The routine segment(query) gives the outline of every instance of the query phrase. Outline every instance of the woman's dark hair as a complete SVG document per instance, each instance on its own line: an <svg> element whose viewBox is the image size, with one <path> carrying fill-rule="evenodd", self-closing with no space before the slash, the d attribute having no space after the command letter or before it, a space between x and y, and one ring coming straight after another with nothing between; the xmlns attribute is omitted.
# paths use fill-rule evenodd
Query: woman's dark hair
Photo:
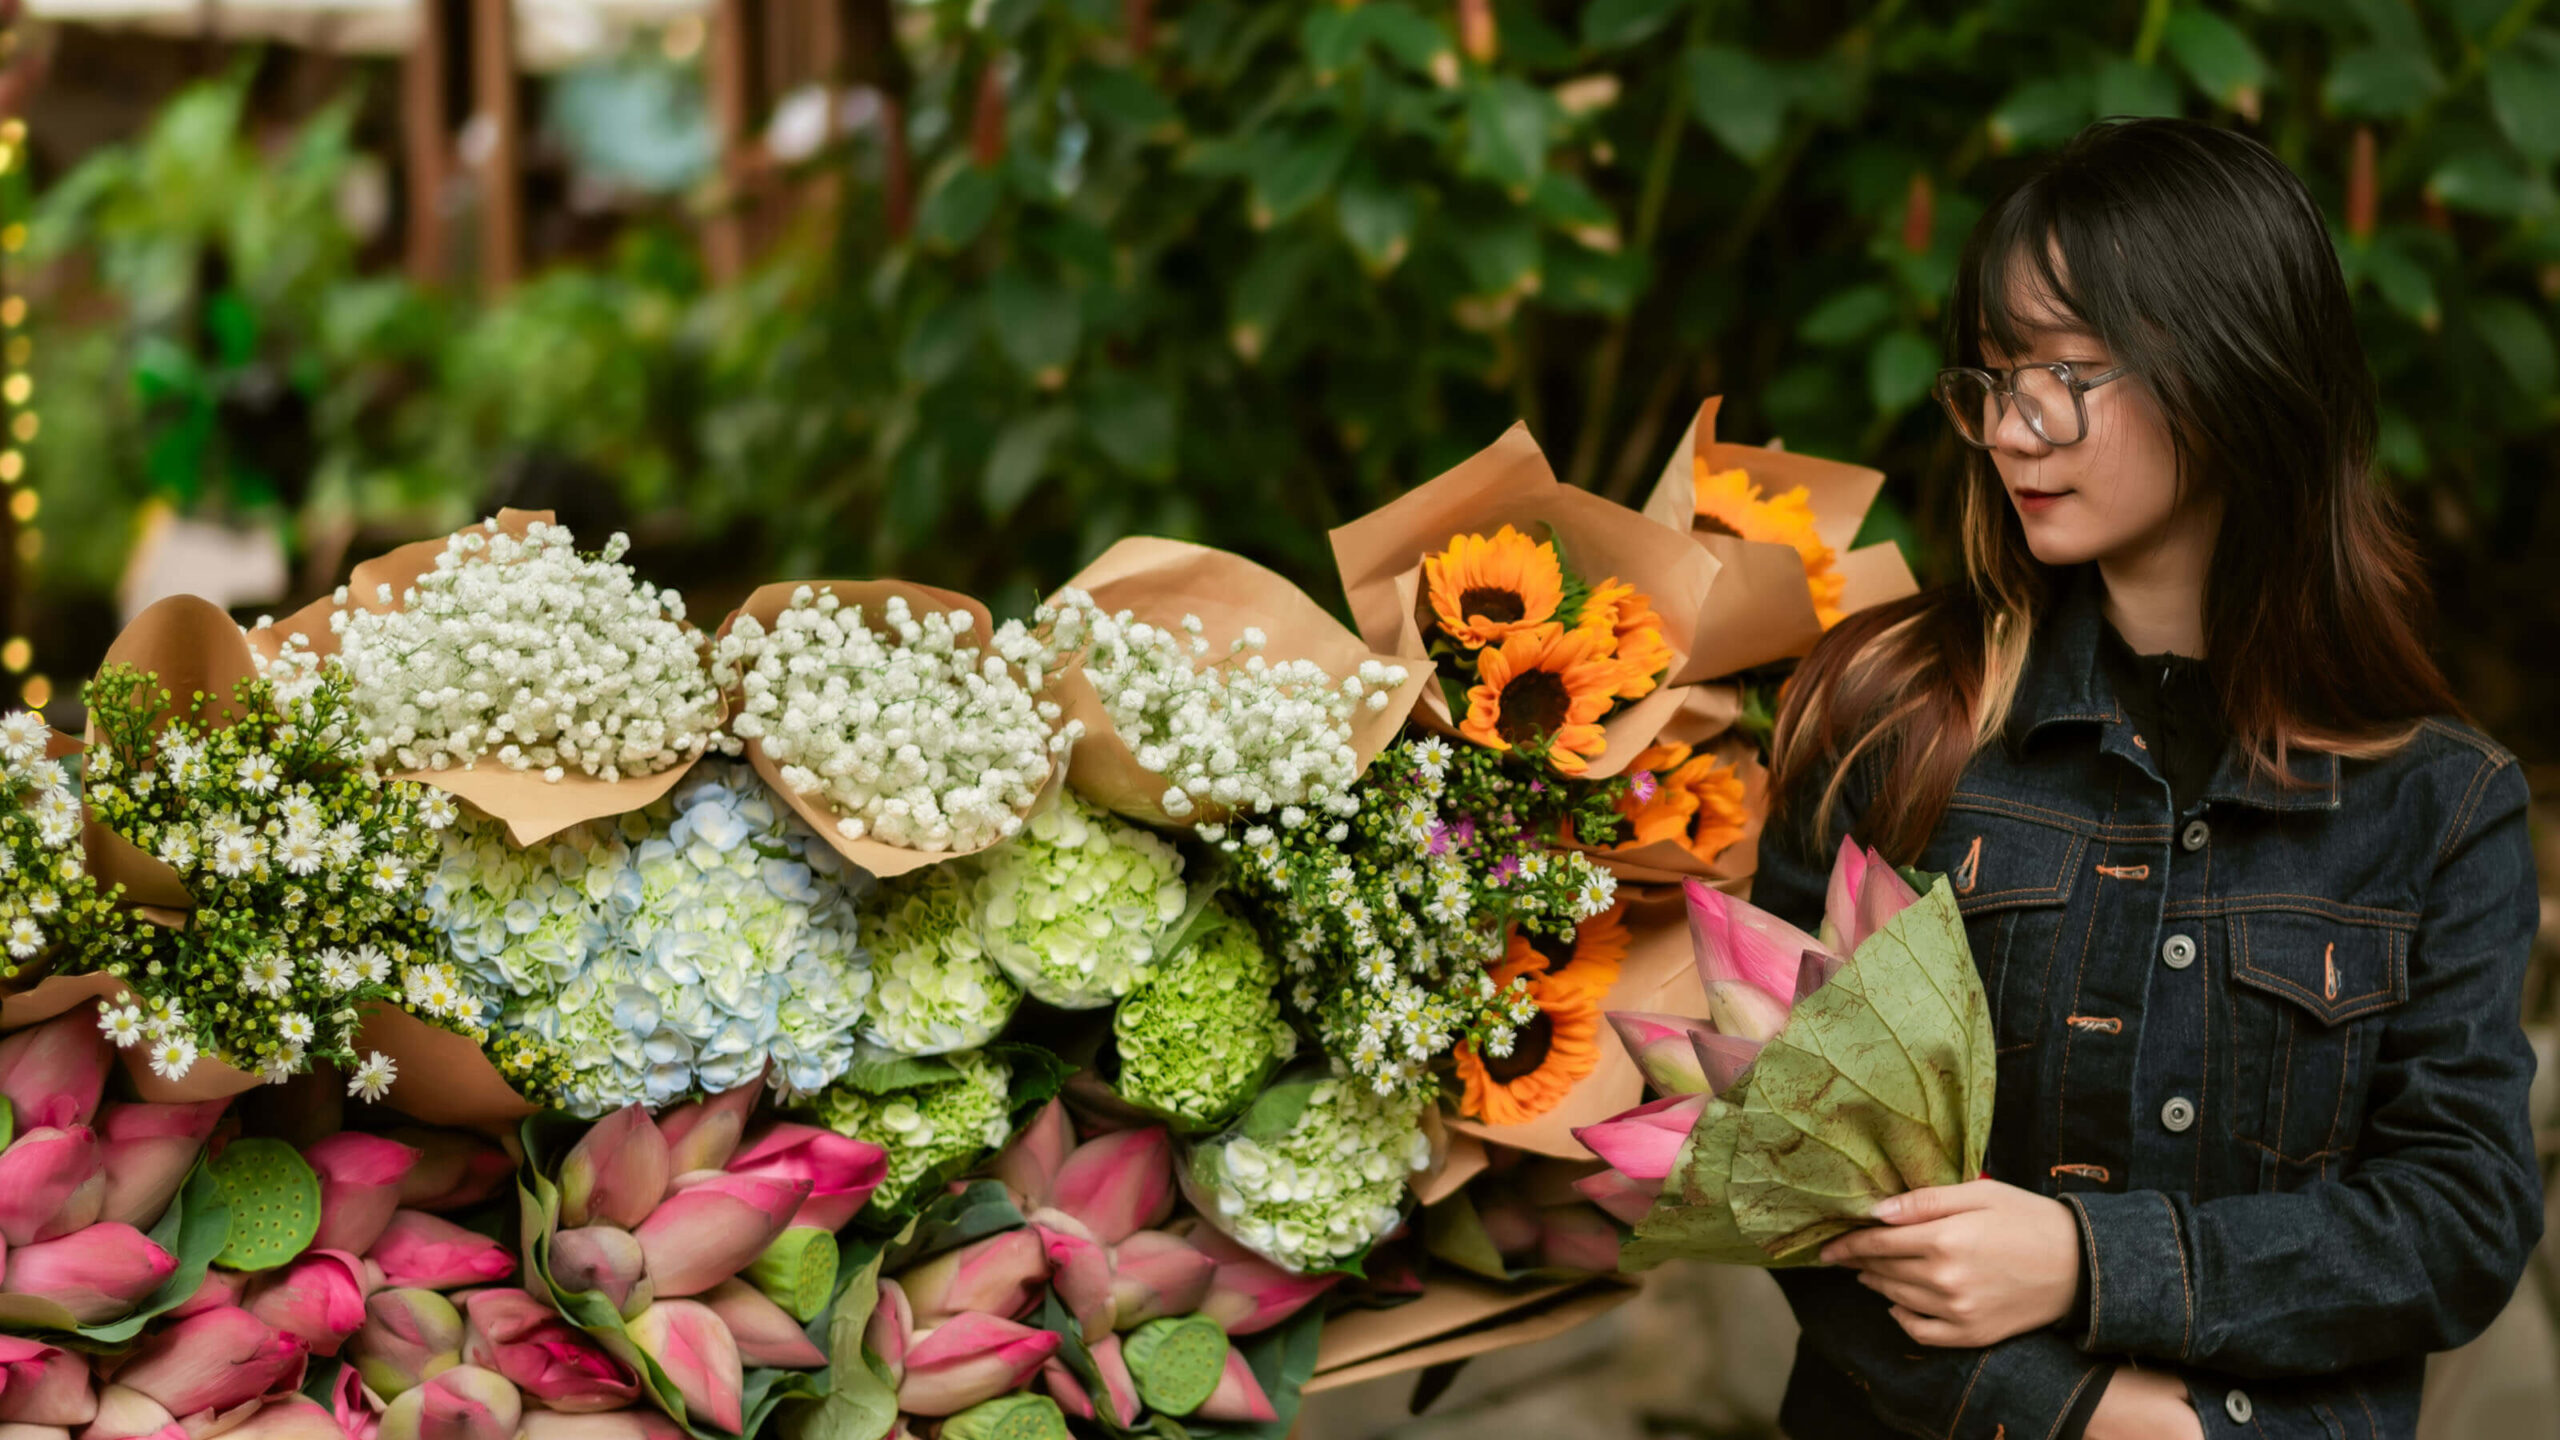
<svg viewBox="0 0 2560 1440"><path fill-rule="evenodd" d="M2417 718L2458 708L2424 640L2429 602L2417 554L2372 475L2378 402L2324 218L2298 178L2262 144L2235 132L2177 118L2098 121L1989 209L1971 232L1958 266L1946 336L1949 365L1981 366L1985 340L2004 355L2030 352L2028 308L2040 300L2092 330L2155 399L2173 439L2180 484L2210 486L2223 512L2204 597L2206 657L2230 732L2258 772L2285 783L2290 748L2370 755L2406 742ZM1853 615L1829 632L1791 679L1780 702L1775 796L1792 802L1816 774L1831 773L1816 813L1826 816L1854 762L1889 777L1863 821L1861 840L1906 863L1926 844L1972 754L2004 726L2033 633L2062 573L2033 558L1987 452L1969 449L1962 496L1965 581Z"/></svg>

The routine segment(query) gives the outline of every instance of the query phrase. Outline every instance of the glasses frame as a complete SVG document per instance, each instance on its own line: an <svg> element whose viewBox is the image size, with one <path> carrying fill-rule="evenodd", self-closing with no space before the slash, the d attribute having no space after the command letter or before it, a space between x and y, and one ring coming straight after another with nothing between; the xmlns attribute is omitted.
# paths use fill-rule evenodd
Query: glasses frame
<svg viewBox="0 0 2560 1440"><path fill-rule="evenodd" d="M2117 365L2086 379L2078 378L2070 362L2044 362L2015 366L2003 371L1979 367L1948 367L1939 371L1933 390L1960 440L1974 448L1988 451L1996 447L1990 440L1974 440L1967 432L1965 420L1948 394L1949 381L1957 377L1977 377L1986 382L1996 407L1990 433L1996 435L2000 420L2019 397L2014 385L2014 376L2021 370L2036 369L2052 372L2071 395L2078 432L2070 441L2057 441L2047 433L2039 407L2016 406L2035 434L2049 446L2061 447L2079 443L2090 434L2085 400L2086 392L2129 373L2129 366Z"/></svg>

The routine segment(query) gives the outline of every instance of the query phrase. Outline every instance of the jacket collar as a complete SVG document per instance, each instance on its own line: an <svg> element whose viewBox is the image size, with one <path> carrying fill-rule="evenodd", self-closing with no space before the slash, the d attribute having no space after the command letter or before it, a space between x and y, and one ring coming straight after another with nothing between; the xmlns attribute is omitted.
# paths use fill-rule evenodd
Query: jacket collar
<svg viewBox="0 0 2560 1440"><path fill-rule="evenodd" d="M2080 565L2066 572L2056 590L2056 601L2038 627L2003 736L2013 753L2020 753L2046 727L2079 724L2122 726L2126 718L2099 653L2105 630L2102 586L2094 565ZM2297 749L2288 754L2288 768L2296 784L2288 787L2253 771L2239 747L2227 743L2204 793L2206 801L2236 803L2274 811L2333 810L2340 806L2341 764L2337 754Z"/></svg>

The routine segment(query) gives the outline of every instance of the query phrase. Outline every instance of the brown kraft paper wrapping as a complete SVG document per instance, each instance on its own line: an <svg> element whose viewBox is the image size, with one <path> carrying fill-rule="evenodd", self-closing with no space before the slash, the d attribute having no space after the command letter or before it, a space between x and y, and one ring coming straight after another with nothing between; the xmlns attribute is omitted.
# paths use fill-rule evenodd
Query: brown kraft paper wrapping
<svg viewBox="0 0 2560 1440"><path fill-rule="evenodd" d="M505 825L515 845L529 846L581 822L639 810L670 793L696 761L687 759L653 774L610 781L572 771L557 782L546 781L539 771L518 771L486 758L473 766L411 771L392 776L438 787ZM400 607L402 597L434 566L454 535L406 544L354 567L348 580L348 609L379 613ZM315 655L335 655L340 643L329 621L337 605L325 596L282 620L252 632L248 641L269 657L279 652L287 636L303 634ZM496 532L522 539L534 523L552 523L554 512L501 509L496 517ZM378 598L381 586L389 585L394 599L387 605ZM489 530L477 523L456 534Z"/></svg>
<svg viewBox="0 0 2560 1440"><path fill-rule="evenodd" d="M1525 424L1517 424L1467 461L1372 513L1329 533L1356 624L1368 645L1412 663L1430 659L1415 615L1422 593L1421 562L1461 533L1491 534L1507 523L1535 538L1555 537L1574 571L1594 583L1613 576L1637 588L1659 614L1672 661L1661 685L1603 722L1607 748L1587 765L1586 778L1605 779L1622 771L1683 705L1679 687L1716 673L1697 652L1708 602L1722 562L1686 539L1687 522L1674 527L1557 481ZM1413 714L1425 725L1454 735L1457 724L1441 685L1427 686Z"/></svg>
<svg viewBox="0 0 2560 1440"><path fill-rule="evenodd" d="M1636 1011L1704 1018L1709 1014L1706 992L1697 975L1683 894L1676 888L1630 895L1624 919L1630 933L1630 948L1618 979L1602 1001L1603 1011ZM1644 1102L1646 1081L1615 1036L1605 1036L1594 1071L1575 1085L1556 1109L1521 1124L1495 1125L1459 1117L1448 1120L1450 1130L1492 1143L1557 1158L1589 1161L1591 1153L1571 1131L1606 1120Z"/></svg>
<svg viewBox="0 0 2560 1440"><path fill-rule="evenodd" d="M138 1045L120 1050L117 1057L141 1099L156 1103L193 1103L236 1096L260 1085L259 1077L209 1057L199 1057L180 1081L164 1080L149 1067L146 1047ZM0 1032L12 1031L55 1018L79 1006L93 1006L131 990L126 982L108 973L51 976L28 990L0 1001Z"/></svg>
<svg viewBox="0 0 2560 1440"><path fill-rule="evenodd" d="M1419 1298L1393 1309L1348 1311L1328 1318L1320 1336L1316 1370L1303 1391L1312 1394L1540 1341L1576 1327L1634 1298L1642 1289L1642 1281L1610 1275L1513 1289L1471 1276L1435 1277Z"/></svg>
<svg viewBox="0 0 2560 1440"><path fill-rule="evenodd" d="M1713 431L1721 396L1706 399L1671 454L1643 512L1660 523L1690 532L1695 525L1696 463L1703 457L1711 471L1744 469L1767 496L1803 485L1808 491L1817 530L1845 580L1841 608L1845 614L1915 593L1917 586L1897 546L1889 541L1855 550L1851 548L1885 477L1880 471L1785 450L1717 441ZM1793 548L1696 529L1695 541L1725 564L1708 602L1700 648L1698 676L1726 675L1806 653L1821 636L1801 560Z"/></svg>
<svg viewBox="0 0 2560 1440"><path fill-rule="evenodd" d="M1241 556L1195 544L1156 537L1131 537L1116 543L1067 584L1083 591L1107 614L1129 611L1139 620L1176 631L1187 614L1201 619L1211 661L1225 657L1227 645L1250 626L1259 626L1269 638L1260 654L1269 662L1312 660L1338 683L1370 660L1404 667L1409 675L1383 710L1358 709L1350 740L1361 771L1394 740L1417 702L1432 687L1432 661L1372 650L1287 579ZM1059 693L1067 719L1085 723L1068 775L1069 788L1103 809L1158 827L1184 829L1225 817L1222 809L1204 803L1191 816L1175 819L1162 806L1166 780L1140 766L1131 748L1117 733L1091 681L1079 666L1060 676Z"/></svg>
<svg viewBox="0 0 2560 1440"><path fill-rule="evenodd" d="M802 587L833 594L847 606L861 605L866 624L875 624L887 599L902 596L914 610L963 611L971 614L982 651L993 635L992 615L981 602L959 593L902 580L886 579L866 581L781 581L760 587L720 626L719 637L726 637L740 616L750 616L768 631L790 604L793 594ZM759 741L747 741L745 752L756 773L827 843L849 861L876 876L888 878L992 848L1000 839L968 849L929 851L897 846L869 838L848 838L837 828L840 816L819 799L800 794L781 783L780 768L765 753ZM1057 803L1068 767L1064 760L1052 759L1047 778L1033 802L1020 813L1026 820Z"/></svg>

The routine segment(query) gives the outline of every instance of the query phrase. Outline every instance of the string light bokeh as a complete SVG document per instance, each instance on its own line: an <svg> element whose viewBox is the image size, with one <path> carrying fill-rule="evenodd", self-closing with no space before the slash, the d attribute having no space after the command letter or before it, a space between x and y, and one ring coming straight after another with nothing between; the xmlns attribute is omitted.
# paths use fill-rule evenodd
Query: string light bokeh
<svg viewBox="0 0 2560 1440"><path fill-rule="evenodd" d="M22 595L32 589L27 577L41 558L40 498L29 475L27 452L40 431L31 370L34 343L27 330L27 304L19 283L20 256L27 242L27 131L22 117L0 118L0 416L6 419L0 432L0 487L15 534L16 563L11 572ZM24 632L25 610L21 603L6 608L15 632L0 640L0 674L6 675L19 703L40 710L53 699L53 682L37 668L33 642ZM16 25L0 21L0 72L15 60L20 37Z"/></svg>

